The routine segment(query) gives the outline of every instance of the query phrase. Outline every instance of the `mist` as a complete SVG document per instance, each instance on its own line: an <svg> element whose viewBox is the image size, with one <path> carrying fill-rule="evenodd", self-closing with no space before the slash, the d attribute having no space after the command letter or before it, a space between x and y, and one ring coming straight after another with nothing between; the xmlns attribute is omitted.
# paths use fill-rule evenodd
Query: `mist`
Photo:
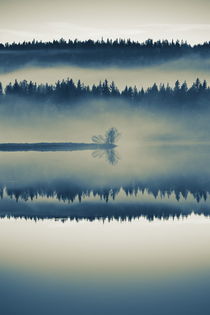
<svg viewBox="0 0 210 315"><path fill-rule="evenodd" d="M33 104L14 104L14 112L7 106L2 106L0 110L0 123L1 143L67 142L84 143L90 143L93 135L104 135L108 128L115 126L122 135L115 149L119 158L117 165L110 165L104 154L94 154L90 151L44 153L40 152L1 152L0 160L1 178L0 185L12 189L41 191L55 192L59 190L68 191L71 187L80 188L85 191L89 189L103 189L107 187L119 189L121 186L130 185L134 182L141 182L141 186L156 190L157 183L159 183L158 189L166 190L168 187L180 189L179 181L184 175L183 186L192 191L200 191L208 189L208 178L209 174L208 165L210 143L209 138L209 111L200 114L199 120L196 113L188 113L184 115L178 112L170 113L158 110L151 110L131 108L129 103L116 101L93 101L82 102L72 109L59 109L51 104L47 104L42 111ZM198 182L203 181L195 187L191 186L191 182ZM199 167L199 173L195 170Z"/></svg>
<svg viewBox="0 0 210 315"><path fill-rule="evenodd" d="M210 58L193 57L181 58L171 61L157 62L151 65L134 66L129 62L126 66L122 65L118 66L114 65L106 67L98 65L89 66L89 65L78 66L60 63L56 65L50 65L39 63L35 64L31 62L26 65L15 70L11 69L7 71L0 71L0 81L5 86L16 79L19 81L25 80L39 83L43 83L53 84L59 80L71 78L76 82L81 79L84 84L89 85L98 84L100 80L103 82L106 78L109 82L114 81L121 91L126 85L130 86L134 86L147 88L156 82L158 85L162 83L169 83L172 87L177 79L182 82L186 81L190 85L199 77L201 81L206 80L210 83Z"/></svg>
<svg viewBox="0 0 210 315"><path fill-rule="evenodd" d="M208 314L210 303L210 166L210 81L209 0L180 0L82 1L0 0L0 228L0 315L94 315L158 315Z"/></svg>
<svg viewBox="0 0 210 315"><path fill-rule="evenodd" d="M83 142L90 142L93 135L104 134L109 127L114 126L123 134L119 142L130 146L134 143L151 142L160 142L181 144L185 142L208 141L209 128L208 121L209 110L205 110L198 115L196 111L195 112L174 110L173 112L152 107L147 109L146 106L141 108L131 107L130 103L113 99L107 100L92 100L77 102L76 105L69 108L64 106L59 107L54 103L38 104L31 102L23 101L18 98L14 98L14 102L10 104L1 104L0 109L0 121L1 143L12 142L62 141Z"/></svg>

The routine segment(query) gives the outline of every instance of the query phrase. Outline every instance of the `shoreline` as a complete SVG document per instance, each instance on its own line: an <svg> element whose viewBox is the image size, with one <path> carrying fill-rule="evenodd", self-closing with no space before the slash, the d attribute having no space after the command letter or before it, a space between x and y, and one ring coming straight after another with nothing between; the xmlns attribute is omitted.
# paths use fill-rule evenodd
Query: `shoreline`
<svg viewBox="0 0 210 315"><path fill-rule="evenodd" d="M46 142L41 142L39 143L0 143L0 152L4 152L33 151L39 151L43 152L50 151L67 151L88 150L110 150L116 147L116 145L114 144L105 144L87 143L83 143L61 142L54 142L50 143Z"/></svg>

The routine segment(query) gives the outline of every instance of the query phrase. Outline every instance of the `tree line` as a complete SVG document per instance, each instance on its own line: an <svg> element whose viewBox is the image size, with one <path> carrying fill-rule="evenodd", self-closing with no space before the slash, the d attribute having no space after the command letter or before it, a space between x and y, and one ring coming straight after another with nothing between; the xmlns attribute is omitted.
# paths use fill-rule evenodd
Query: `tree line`
<svg viewBox="0 0 210 315"><path fill-rule="evenodd" d="M42 208L42 206L34 212L25 211L22 207L16 207L15 205L8 210L3 207L0 210L0 217L9 217L39 220L50 218L59 219L64 221L68 219L77 221L82 220L94 221L95 220L108 220L131 221L135 219L143 217L150 221L156 218L167 220L170 218L181 218L189 216L193 213L201 215L210 216L208 204L204 205L199 205L200 200L206 201L209 194L209 188L206 190L201 187L198 189L192 188L188 190L184 185L182 188L173 186L165 188L164 187L146 186L142 184L122 187L127 196L137 196L137 192L145 193L145 191L152 195L155 199L159 197L163 198L175 195L177 202L182 198L187 199L189 193L191 193L198 204L192 208L188 207L183 208L182 205L154 204L141 203L141 199L134 203L123 204L120 202L109 203L109 200L115 200L120 191L121 187L109 187L98 189L92 189L85 187L69 187L65 185L65 188L59 187L42 186L44 185L26 187L12 188L7 187L5 193L5 188L0 188L0 193L1 199L7 196L19 202L23 201L27 202L34 201L39 198L55 199L59 202L72 203L70 207L62 207L58 204L54 207L52 212L51 207ZM90 197L91 195L100 197L104 202L85 203L84 197ZM75 201L75 208L73 204Z"/></svg>
<svg viewBox="0 0 210 315"><path fill-rule="evenodd" d="M116 49L120 48L145 49L169 49L173 50L177 49L188 50L196 50L194 51L210 49L210 41L205 43L201 44L190 45L187 41L171 40L173 41L163 40L153 41L152 39L148 39L143 42L136 41L129 39L124 39L118 38L114 40L110 39L103 39L94 41L90 39L82 41L77 39L73 40L69 39L69 40L61 39L57 40L42 42L44 41L38 41L34 39L32 41L28 41L8 43L0 43L0 50L13 50L48 49L92 49L105 48L109 49L112 48Z"/></svg>
<svg viewBox="0 0 210 315"><path fill-rule="evenodd" d="M210 54L210 42L206 42L202 44L191 45L183 41L173 41L163 40L155 41L149 39L142 43L135 41L121 39L111 40L112 39L94 41L90 39L85 41L60 39L47 42L33 40L28 42L0 43L0 63L2 71L10 71L27 65L31 63L35 65L46 64L51 66L58 63L82 66L94 66L103 65L127 67L139 65L151 65L181 58L208 58Z"/></svg>
<svg viewBox="0 0 210 315"><path fill-rule="evenodd" d="M210 104L210 89L205 79L202 83L198 78L189 88L186 82L181 83L177 80L173 88L168 84L161 84L158 86L155 82L151 87L138 89L136 86L132 87L126 86L121 92L113 81L110 83L106 80L97 85L93 84L92 86L84 85L80 80L76 83L71 79L58 81L53 85L47 83L45 84L38 84L31 81L29 82L25 80L18 82L16 79L14 83L10 83L3 88L2 83L0 83L0 102L6 102L10 100L14 100L14 97L39 102L52 102L59 105L63 104L71 106L75 105L77 101L92 99L119 100L123 100L135 105L142 104L156 104L160 103L163 105L174 104L178 106L189 103L191 105L195 104L206 105Z"/></svg>
<svg viewBox="0 0 210 315"><path fill-rule="evenodd" d="M73 205L65 207L61 207L59 204L55 204L54 207L47 207L46 205L38 208L34 211L28 211L22 207L18 207L17 203L8 209L1 207L0 210L0 218L23 218L26 220L32 220L36 221L40 220L51 219L58 220L62 222L69 220L77 221L77 222L86 220L91 222L97 220L104 221L106 220L111 221L116 220L120 222L127 221L131 221L137 219L144 218L151 222L155 219L165 220L172 219L182 219L194 214L207 216L205 217L210 217L209 207L202 207L198 205L192 210L191 208L183 208L181 205L177 206L165 204L154 204L128 203L123 205L120 203L110 204L98 203L89 203Z"/></svg>
<svg viewBox="0 0 210 315"><path fill-rule="evenodd" d="M189 195L193 196L194 200L198 203L202 201L207 201L210 194L210 184L207 179L200 183L195 185L198 181L195 177L193 181L185 180L180 184L180 180L178 179L172 182L167 181L162 183L152 182L145 182L137 181L126 185L122 184L110 185L98 188L94 188L84 184L82 185L78 185L71 181L46 183L34 184L26 186L13 187L15 185L7 186L0 185L0 198L3 198L7 196L18 201L31 201L40 197L51 198L55 198L59 201L66 202L71 202L73 203L77 201L81 202L90 196L97 197L106 202L116 199L121 190L125 193L126 196L131 196L138 199L138 193L142 194L146 193L150 195L155 199L159 198L163 199L166 198L175 197L177 201L188 199Z"/></svg>
<svg viewBox="0 0 210 315"><path fill-rule="evenodd" d="M123 66L134 64L152 64L157 62L161 62L194 55L204 58L209 57L210 49L210 42L206 42L202 44L191 45L186 42L177 40L177 41L160 40L156 41L149 39L144 42L133 41L129 39L117 39L113 40L111 39L94 41L90 39L84 41L76 40L65 40L62 38L59 40L55 40L47 42L37 41L35 40L27 42L0 43L0 50L2 53L0 56L0 62L4 68L11 67L17 65L27 64L29 62L35 62L54 63L56 62L71 63L79 65L88 64L92 65L101 64L119 64ZM15 53L15 59L12 53L11 52Z"/></svg>

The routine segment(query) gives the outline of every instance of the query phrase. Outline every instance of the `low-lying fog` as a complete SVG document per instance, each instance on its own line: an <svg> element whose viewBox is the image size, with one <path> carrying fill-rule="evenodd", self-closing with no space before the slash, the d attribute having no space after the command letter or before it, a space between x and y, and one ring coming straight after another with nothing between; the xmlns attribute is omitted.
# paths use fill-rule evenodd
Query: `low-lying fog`
<svg viewBox="0 0 210 315"><path fill-rule="evenodd" d="M157 142L166 144L179 144L209 142L209 111L201 112L191 112L191 110L183 112L178 110L170 113L160 110L153 108L149 110L137 108L125 102L113 100L106 101L98 100L77 103L69 109L62 105L57 107L52 104L46 104L42 106L35 103L22 103L22 101L14 99L14 103L8 104L1 104L0 109L0 143L15 142L42 142L46 141L91 142L92 135L104 134L107 129L113 126L117 128L122 134L120 141L121 144L128 146L135 144Z"/></svg>
<svg viewBox="0 0 210 315"><path fill-rule="evenodd" d="M209 112L198 115L190 114L183 116L179 113L169 115L164 113L133 109L124 103L106 103L101 101L81 104L74 110L52 111L51 107L41 114L34 109L30 114L20 108L11 114L10 109L0 111L0 143L22 142L83 142L90 143L92 135L104 134L108 128L114 126L122 133L121 138L118 144L117 150L121 159L115 168L102 159L93 158L90 151L56 153L35 153L31 152L25 153L0 153L0 166L2 178L7 178L10 173L12 181L16 172L22 174L19 178L26 174L27 178L29 173L39 181L39 177L51 178L59 176L69 177L73 173L77 176L82 175L87 181L94 176L98 182L99 176L101 183L108 175L110 178L122 176L131 177L138 175L143 176L160 176L170 174L182 174L184 169L188 175L201 172L206 175L209 158Z"/></svg>
<svg viewBox="0 0 210 315"><path fill-rule="evenodd" d="M10 82L12 82L16 79L21 80L33 81L39 83L49 83L54 84L56 81L71 78L78 82L79 78L83 83L90 85L94 84L98 84L100 80L104 81L106 78L109 82L114 81L119 88L119 89L123 89L126 85L131 86L137 86L138 88L151 86L156 82L157 84L164 83L169 83L172 87L178 78L182 83L185 79L190 86L199 76L201 81L205 79L210 82L210 59L191 58L185 59L181 59L151 66L123 68L117 67L83 67L67 65L47 66L49 67L35 66L32 64L18 70L4 73L0 73L0 82L2 82L4 86Z"/></svg>

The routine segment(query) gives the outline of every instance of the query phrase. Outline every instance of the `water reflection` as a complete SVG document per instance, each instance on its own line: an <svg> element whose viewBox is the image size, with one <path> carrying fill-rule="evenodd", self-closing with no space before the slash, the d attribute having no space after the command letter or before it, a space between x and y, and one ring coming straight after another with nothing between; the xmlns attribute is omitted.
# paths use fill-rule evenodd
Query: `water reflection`
<svg viewBox="0 0 210 315"><path fill-rule="evenodd" d="M131 221L137 218L143 217L150 221L156 218L167 220L170 218L182 218L191 215L192 213L201 214L208 217L210 214L210 184L205 182L200 186L195 184L190 181L180 183L160 182L158 186L156 182L144 183L138 183L122 186L91 187L91 185L83 185L75 182L65 181L66 182L41 183L31 186L18 186L12 185L5 188L1 187L0 217L30 218L35 220L40 219L47 219L51 218L64 220L69 219L74 220L81 220L85 219L91 221L109 219L107 220Z"/></svg>
<svg viewBox="0 0 210 315"><path fill-rule="evenodd" d="M97 220L108 221L116 220L121 222L126 221L132 221L136 219L144 218L149 221L153 221L155 219L167 220L171 218L183 219L188 217L193 214L202 215L206 217L210 217L210 205L203 203L199 205L195 205L193 202L177 204L171 201L153 203L155 202L118 202L106 204L98 202L89 202L70 204L60 204L53 202L46 202L42 200L34 203L16 203L10 200L0 201L0 218L20 218L37 220L52 219L60 220L64 222L67 220L74 220L78 221L82 220L93 221Z"/></svg>
<svg viewBox="0 0 210 315"><path fill-rule="evenodd" d="M140 314L157 314L157 304L162 314L186 314L186 308L191 314L206 313L209 303L209 280L210 194L209 147L194 148L172 147L141 147L132 151L126 146L119 164L119 155L115 150L95 151L91 154L87 151L63 152L5 152L0 154L0 239L5 241L0 242L0 293L3 298L0 308L0 313L5 314L12 309L11 314L37 314L52 314L68 314L72 312L76 314ZM202 303L197 303L198 286L203 295L199 299ZM109 308L104 297L109 297ZM203 272L205 281L198 276ZM192 274L197 277L193 283ZM45 280L48 275L50 284ZM176 299L171 310L175 295Z"/></svg>
<svg viewBox="0 0 210 315"><path fill-rule="evenodd" d="M185 179L178 177L175 178L155 179L134 181L130 182L129 181L114 183L110 183L107 185L87 183L83 183L77 180L70 180L72 179L36 182L24 185L23 183L9 183L0 187L0 194L1 198L8 197L17 201L32 201L40 197L51 198L64 202L74 202L78 201L80 202L88 198L94 199L98 197L102 200L106 202L117 200L121 200L129 197L132 199L141 200L146 193L153 199L166 199L170 200L171 197L174 197L176 201L187 200L189 196L192 198L198 203L202 201L207 201L210 191L210 179L203 179L203 181L199 183L199 177L193 177Z"/></svg>
<svg viewBox="0 0 210 315"><path fill-rule="evenodd" d="M193 216L182 221L178 220L148 222L144 219L136 220L131 223L107 222L78 222L70 221L63 224L49 220L36 222L29 220L13 220L4 219L0 220L0 239L7 242L0 242L0 290L2 301L0 308L1 314L71 314L73 308L73 314L131 314L136 315L142 312L148 315L157 314L157 304L162 314L192 314L208 314L210 288L209 279L209 254L210 221L203 217Z"/></svg>
<svg viewBox="0 0 210 315"><path fill-rule="evenodd" d="M0 159L0 195L1 217L9 216L30 218L83 219L91 220L100 219L132 220L143 216L149 220L156 218L164 219L187 216L194 212L198 214L209 216L210 204L210 173L208 168L209 152L209 146L199 146L199 152L196 147L164 146L141 146L139 150L132 151L128 148L120 162L120 156L116 149L100 150L92 151L92 157L89 151L62 152L2 152ZM120 145L117 149L121 149Z"/></svg>
<svg viewBox="0 0 210 315"><path fill-rule="evenodd" d="M105 160L109 162L112 165L116 165L120 160L120 156L118 152L114 149L111 149L107 150L96 150L92 152L92 157L95 158L105 158Z"/></svg>

